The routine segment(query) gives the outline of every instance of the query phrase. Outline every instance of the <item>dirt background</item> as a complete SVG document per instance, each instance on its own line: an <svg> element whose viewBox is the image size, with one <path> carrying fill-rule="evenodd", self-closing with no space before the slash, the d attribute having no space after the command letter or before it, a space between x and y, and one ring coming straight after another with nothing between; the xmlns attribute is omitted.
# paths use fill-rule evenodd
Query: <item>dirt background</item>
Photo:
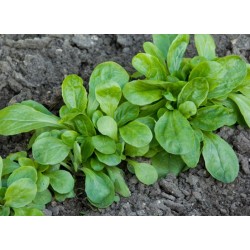
<svg viewBox="0 0 250 250"><path fill-rule="evenodd" d="M128 72L133 72L131 62L132 56L142 50L143 41L151 41L151 35L0 35L0 108L13 103L28 99L32 99L42 103L56 114L62 103L60 95L60 86L64 77L69 74L78 74L84 79L86 87L91 73L96 65L105 61L114 61L122 65ZM178 178L170 175L152 186L146 186L138 182L135 177L127 172L127 181L132 193L131 198L123 198L117 203L106 209L97 209L90 206L84 194L84 183L80 178L77 182L77 194L76 198L60 203L52 201L45 211L47 215L126 215L132 216L153 215L250 215L250 170L249 166L250 152L250 130L237 126L233 128L222 128L218 133L231 144L236 152L240 162L240 174L233 184L223 184L211 178L204 168L204 164L202 160L198 167L194 169L181 174ZM218 56L224 56L230 54L238 54L250 62L250 35L214 35ZM19 150L24 150L30 134L17 135L19 136L4 137L0 136L0 155L4 157L11 152ZM193 43L187 49L187 56L192 56L196 54Z"/></svg>

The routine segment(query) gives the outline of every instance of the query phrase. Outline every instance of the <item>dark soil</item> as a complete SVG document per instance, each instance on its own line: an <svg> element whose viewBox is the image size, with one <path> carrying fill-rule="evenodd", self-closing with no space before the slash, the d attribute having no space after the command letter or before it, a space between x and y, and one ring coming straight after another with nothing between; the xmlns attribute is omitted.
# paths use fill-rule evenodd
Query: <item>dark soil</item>
<svg viewBox="0 0 250 250"><path fill-rule="evenodd" d="M80 75L84 79L87 88L89 76L96 65L105 61L114 61L122 65L128 72L133 72L131 62L133 55L142 50L142 42L151 40L151 35L0 35L0 108L13 103L28 99L32 99L42 103L56 114L62 102L60 95L60 85L65 76L72 73ZM120 202L114 204L109 208L99 210L90 206L84 194L84 183L80 177L77 183L77 194L76 198L60 203L52 202L45 211L47 215L250 215L250 169L249 165L250 153L250 130L239 127L232 128L222 128L218 133L232 145L238 156L241 168L238 178L231 184L223 184L211 178L204 168L202 160L198 167L181 174L178 178L170 175L152 186L146 186L138 182L135 177L127 172L127 181L133 195L129 198L121 198ZM239 54L250 62L250 35L214 35L218 55L223 56L229 54ZM24 149L30 134L7 137L0 137L0 155L5 156L11 152ZM187 52L188 57L196 54L192 43Z"/></svg>

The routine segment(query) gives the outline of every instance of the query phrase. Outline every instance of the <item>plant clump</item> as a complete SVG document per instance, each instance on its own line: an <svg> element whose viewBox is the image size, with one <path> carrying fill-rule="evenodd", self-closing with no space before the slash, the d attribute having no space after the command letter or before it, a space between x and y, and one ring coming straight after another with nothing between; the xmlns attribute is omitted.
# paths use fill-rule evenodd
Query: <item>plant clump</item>
<svg viewBox="0 0 250 250"><path fill-rule="evenodd" d="M185 35L153 35L153 42L144 42L144 52L134 56L132 64L136 71L131 76L121 66L114 62L105 62L98 65L91 74L88 93L83 85L83 81L78 75L67 75L62 84L62 96L65 104L59 109L59 117L53 114L41 104L31 100L12 105L0 110L0 134L5 136L34 131L28 146L32 151L32 158L28 158L25 152L15 153L0 161L0 215L43 215L42 211L53 196L58 202L74 196L74 173L81 173L85 181L85 192L90 203L99 208L106 208L119 199L118 195L128 198L131 194L124 177L124 171L120 163L125 161L129 171L135 175L141 183L150 185L170 173L177 175L181 172L196 167L202 156L207 170L215 179L225 183L233 182L238 175L239 165L237 157L231 146L214 132L223 126L232 126L237 123L250 128L250 66L241 57L234 55L216 57L214 39L209 35L194 35L198 55L192 58L184 57L191 36ZM140 157L146 158L145 162L138 161Z"/></svg>

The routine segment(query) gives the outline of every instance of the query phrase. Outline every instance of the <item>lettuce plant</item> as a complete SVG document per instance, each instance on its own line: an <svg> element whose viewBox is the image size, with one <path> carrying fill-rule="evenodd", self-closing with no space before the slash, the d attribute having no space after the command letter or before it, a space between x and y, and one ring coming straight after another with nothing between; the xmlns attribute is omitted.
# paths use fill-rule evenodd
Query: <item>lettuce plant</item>
<svg viewBox="0 0 250 250"><path fill-rule="evenodd" d="M131 196L125 180L122 162L126 162L128 170L136 175L142 183L149 185L170 173L178 174L182 171L196 167L202 155L207 170L216 179L226 183L234 181L239 171L239 164L236 155L231 147L214 132L223 126L231 126L237 123L250 126L250 87L250 66L238 56L232 55L220 58L216 56L214 39L208 35L194 35L198 55L193 58L184 57L190 39L189 35L153 35L153 43L145 42L143 46L145 53L139 53L132 59L132 64L136 71L131 77L118 63L108 62L99 64L91 74L88 93L83 85L83 81L78 75L68 75L62 83L62 96L65 104L59 109L59 117L53 114L41 104L31 100L9 106L0 111L0 135L13 135L30 131L34 131L27 148L32 149L33 160L24 157L24 166L19 158L12 160L18 168L3 176L0 200L3 213L11 213L11 205L16 212L17 207L7 201L13 191L7 191L19 180L18 189L33 185L33 193L29 197L28 203L21 204L24 209L37 209L34 202L36 195L47 190L53 191L57 200L62 200L73 196L74 180L70 174L81 173L85 180L85 191L90 203L99 208L104 208L118 200L118 195L125 197ZM38 188L40 181L46 187L44 191ZM2 169L6 168L6 160L3 160ZM8 185L9 178L16 181L12 183ZM33 210L23 210L27 211L33 214ZM40 208L47 204L43 202ZM18 180L11 176L18 176Z"/></svg>
<svg viewBox="0 0 250 250"><path fill-rule="evenodd" d="M45 209L45 205L52 201L52 196L58 201L62 201L68 198L74 197L74 179L71 174L67 171L60 169L60 165L54 166L42 165L27 157L27 153L23 151L22 152L12 153L5 159L0 158L0 215L4 216L13 215L17 216L34 215L43 215L43 209Z"/></svg>
<svg viewBox="0 0 250 250"><path fill-rule="evenodd" d="M220 58L216 56L214 39L209 35L194 35L198 55L193 58L187 58L183 57L189 42L189 35L153 35L153 43L148 42L144 43L144 53L137 54L131 62L140 75L140 78L127 83L123 90L124 97L132 104L140 106L140 118L153 118L155 122L154 130L156 142L152 142L148 154L151 158L153 166L158 169L159 176L165 176L168 172L178 173L189 168L196 167L202 153L206 168L213 177L225 183L232 182L238 174L239 166L237 158L233 150L224 140L213 132L225 125L230 126L236 123L250 125L249 120L250 103L249 98L249 86L250 66L239 56L231 55Z"/></svg>

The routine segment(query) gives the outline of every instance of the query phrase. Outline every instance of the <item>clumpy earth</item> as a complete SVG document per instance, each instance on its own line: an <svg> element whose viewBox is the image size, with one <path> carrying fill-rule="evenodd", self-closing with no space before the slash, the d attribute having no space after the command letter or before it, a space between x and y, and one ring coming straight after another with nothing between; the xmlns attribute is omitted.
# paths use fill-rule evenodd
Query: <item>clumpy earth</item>
<svg viewBox="0 0 250 250"><path fill-rule="evenodd" d="M63 101L60 96L60 85L65 76L69 74L77 74L83 78L87 88L90 75L96 65L105 61L114 61L120 64L129 72L134 72L131 64L132 56L141 51L143 42L152 40L150 35L76 35L0 35L0 108L23 100L32 99L42 103L56 114ZM146 186L140 183L134 176L127 172L127 181L132 194L130 198L123 198L118 202L106 209L96 209L87 202L84 192L84 181L79 177L76 186L77 196L62 203L52 201L44 212L48 215L160 215L250 215L250 169L249 165L250 153L250 130L237 126L232 128L224 127L218 131L221 137L228 141L233 147L236 152L240 162L240 174L232 184L223 184L213 179L206 171L202 160L197 168L184 172L178 177L170 175L151 186ZM250 35L214 35L218 56L224 56L230 54L238 54L250 62ZM22 135L6 137L0 136L0 155L4 157L10 153L20 150L25 150L30 134L22 134ZM196 52L192 42L187 51L187 56L194 56Z"/></svg>

